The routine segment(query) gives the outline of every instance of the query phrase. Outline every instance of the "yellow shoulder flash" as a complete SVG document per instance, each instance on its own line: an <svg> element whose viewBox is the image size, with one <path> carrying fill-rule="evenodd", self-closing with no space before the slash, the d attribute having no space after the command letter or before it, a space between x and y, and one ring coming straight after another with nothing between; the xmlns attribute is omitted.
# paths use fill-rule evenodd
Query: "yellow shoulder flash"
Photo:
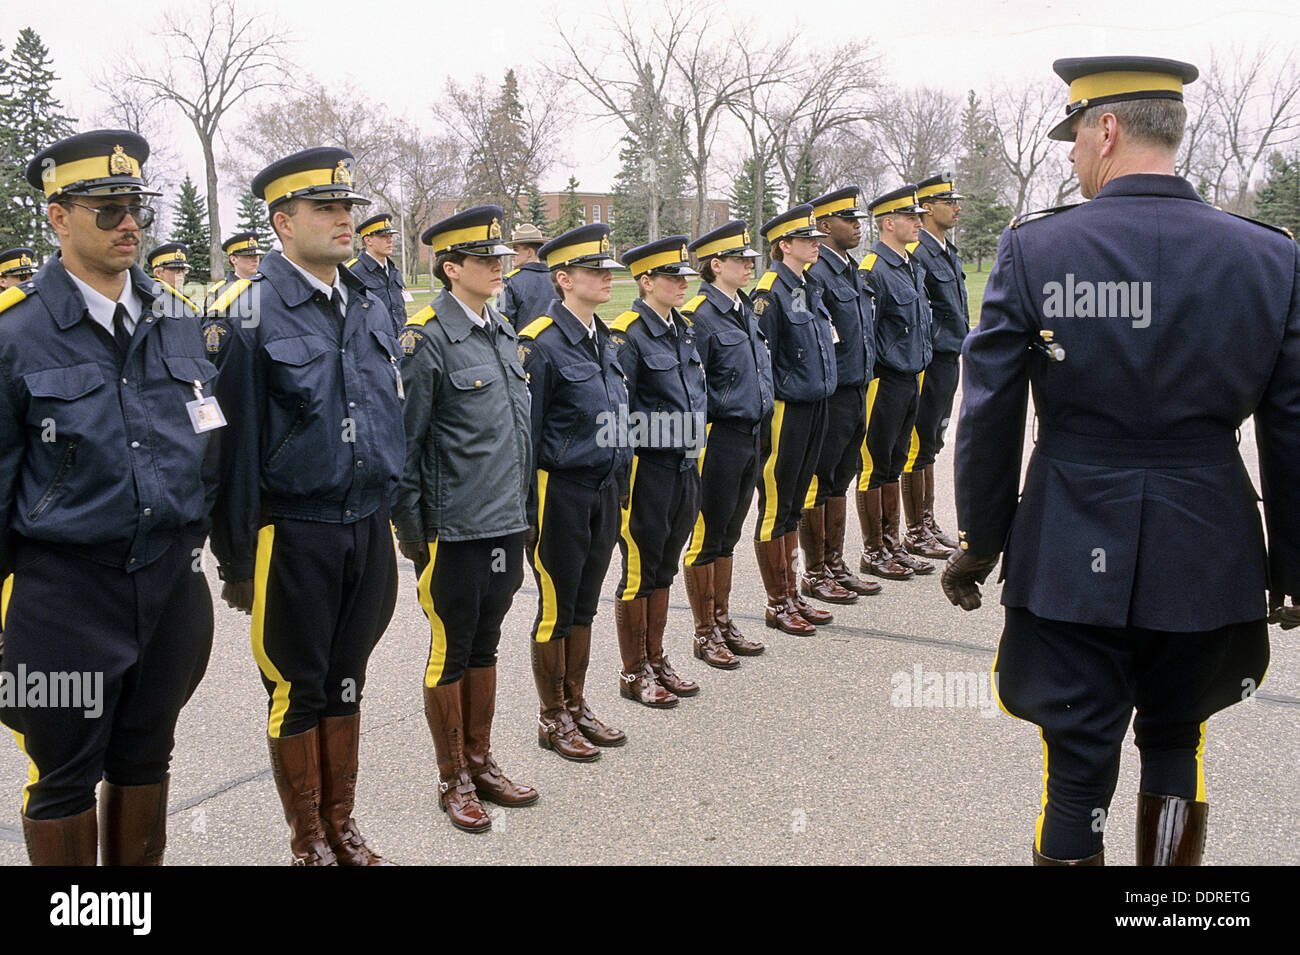
<svg viewBox="0 0 1300 955"><path fill-rule="evenodd" d="M238 297L243 291L251 285L251 279L239 279L232 283L218 298L214 300L209 310L213 312L221 312L228 308Z"/></svg>
<svg viewBox="0 0 1300 955"><path fill-rule="evenodd" d="M768 270L760 279L756 288L757 291L766 291L770 290L777 277L776 270Z"/></svg>
<svg viewBox="0 0 1300 955"><path fill-rule="evenodd" d="M13 286L0 293L0 313L22 301L28 296L21 286Z"/></svg>
<svg viewBox="0 0 1300 955"><path fill-rule="evenodd" d="M683 313L693 314L706 299L704 295L700 294L689 300L682 308Z"/></svg>
<svg viewBox="0 0 1300 955"><path fill-rule="evenodd" d="M359 261L359 257L354 257L345 262L344 267L349 269L353 266Z"/></svg>
<svg viewBox="0 0 1300 955"><path fill-rule="evenodd" d="M906 244L905 247L909 254L914 252L918 248L920 244L919 240Z"/></svg>
<svg viewBox="0 0 1300 955"><path fill-rule="evenodd" d="M872 271L878 258L878 253L869 253L864 259L859 268L862 271Z"/></svg>
<svg viewBox="0 0 1300 955"><path fill-rule="evenodd" d="M528 325L519 333L520 337L534 339L543 331L553 323L553 319L548 316L540 316Z"/></svg>
<svg viewBox="0 0 1300 955"><path fill-rule="evenodd" d="M505 277L508 278L512 277L516 274L522 270L520 268L516 268L508 272Z"/></svg>
<svg viewBox="0 0 1300 955"><path fill-rule="evenodd" d="M423 326L436 315L434 308L431 306L426 306L409 319L407 325Z"/></svg>
<svg viewBox="0 0 1300 955"><path fill-rule="evenodd" d="M640 315L634 310L628 310L619 315L610 326L611 330L616 330L622 332L626 332L630 326Z"/></svg>

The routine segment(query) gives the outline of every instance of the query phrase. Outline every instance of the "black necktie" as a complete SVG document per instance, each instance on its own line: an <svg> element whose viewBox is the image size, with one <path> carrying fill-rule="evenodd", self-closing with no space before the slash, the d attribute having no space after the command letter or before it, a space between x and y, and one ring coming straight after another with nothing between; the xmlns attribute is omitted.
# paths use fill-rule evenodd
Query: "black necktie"
<svg viewBox="0 0 1300 955"><path fill-rule="evenodd" d="M341 319L345 317L345 308L341 292L337 287L333 289L330 299L331 304L337 317Z"/></svg>
<svg viewBox="0 0 1300 955"><path fill-rule="evenodd" d="M127 330L126 323L130 315L123 304L117 303L113 317L113 336L121 356L125 357L130 347L131 335Z"/></svg>

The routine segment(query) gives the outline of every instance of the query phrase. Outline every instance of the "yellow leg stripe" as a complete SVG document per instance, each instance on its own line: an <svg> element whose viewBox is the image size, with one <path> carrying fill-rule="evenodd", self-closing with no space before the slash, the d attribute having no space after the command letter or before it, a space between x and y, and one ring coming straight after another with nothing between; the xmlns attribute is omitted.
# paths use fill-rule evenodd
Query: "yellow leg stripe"
<svg viewBox="0 0 1300 955"><path fill-rule="evenodd" d="M535 639L540 643L547 643L553 637L558 615L558 605L553 578L542 563L540 555L540 545L545 529L544 524L549 472L539 469L537 473L538 489L538 517L537 540L534 546L533 559L540 581L541 619Z"/></svg>
<svg viewBox="0 0 1300 955"><path fill-rule="evenodd" d="M706 532L704 518L703 507L701 507L695 523L684 560L685 566L691 566L701 552ZM711 422L706 425L706 443L704 449L702 449L697 463L699 472L702 477L705 456L708 447L707 440L713 426Z"/></svg>
<svg viewBox="0 0 1300 955"><path fill-rule="evenodd" d="M769 454L763 466L764 496L764 512L759 531L759 540L768 541L773 540L774 527L778 506L778 495L775 474L775 469L779 453L779 443L786 403L781 400L776 400L772 418L769 446Z"/></svg>
<svg viewBox="0 0 1300 955"><path fill-rule="evenodd" d="M866 436L864 435L860 456L862 464L858 485L858 489L864 491L869 490L870 477L873 469L873 459L870 453ZM879 385L880 378L875 378L869 384L866 396L866 419L868 432L871 424L871 416Z"/></svg>
<svg viewBox="0 0 1300 955"><path fill-rule="evenodd" d="M620 533L627 549L627 583L618 598L622 600L633 600L641 586L641 561L638 547L630 531L630 518L632 510L632 496L635 492L636 477L639 465L639 456L634 455L629 483L629 490L627 506L623 508Z"/></svg>
<svg viewBox="0 0 1300 955"><path fill-rule="evenodd" d="M283 721L288 709L291 684L283 677L267 655L264 643L264 628L267 590L274 541L275 525L267 525L259 530L255 564L254 587L254 598L252 610L251 644L254 657L263 675L274 684L267 733L272 738L279 738Z"/></svg>
<svg viewBox="0 0 1300 955"><path fill-rule="evenodd" d="M1206 725L1204 721L1200 726L1200 734L1195 756L1196 760L1196 794L1195 799L1202 802L1206 801L1206 788L1204 770L1204 757L1206 733Z"/></svg>
<svg viewBox="0 0 1300 955"><path fill-rule="evenodd" d="M920 439L919 432L914 425L911 435L908 457L904 468L904 472L911 473L919 453L920 447ZM923 383L925 375L923 370L918 376L918 396L923 388Z"/></svg>
<svg viewBox="0 0 1300 955"><path fill-rule="evenodd" d="M445 626L434 608L431 591L431 583L436 561L438 541L428 542L429 560L418 580L417 591L419 601L429 621L431 630L431 644L425 672L425 687L436 687L445 667L447 645Z"/></svg>
<svg viewBox="0 0 1300 955"><path fill-rule="evenodd" d="M809 487L803 506L804 509L813 509L816 505L816 498L818 487L818 477L814 474L811 479Z"/></svg>
<svg viewBox="0 0 1300 955"><path fill-rule="evenodd" d="M13 574L6 577L0 586L0 630L3 629L12 593L13 585Z"/></svg>
<svg viewBox="0 0 1300 955"><path fill-rule="evenodd" d="M1041 810L1036 822L1035 833L1035 847L1041 854L1042 848L1041 839L1048 799L1047 790L1049 774L1048 767L1048 748L1045 740L1040 729L1043 748L1043 790L1041 802Z"/></svg>
<svg viewBox="0 0 1300 955"><path fill-rule="evenodd" d="M990 678L993 696L1000 710L1006 715L1016 719L1019 719L1006 708L1001 699L998 686L999 680L997 669L1001 638L999 638L998 648L995 652L995 658L990 673Z"/></svg>
<svg viewBox="0 0 1300 955"><path fill-rule="evenodd" d="M29 763L28 772L28 782L23 786L21 808L22 814L26 813L31 788L39 781L40 775L38 768L26 751L24 734L11 730L20 749L27 758Z"/></svg>

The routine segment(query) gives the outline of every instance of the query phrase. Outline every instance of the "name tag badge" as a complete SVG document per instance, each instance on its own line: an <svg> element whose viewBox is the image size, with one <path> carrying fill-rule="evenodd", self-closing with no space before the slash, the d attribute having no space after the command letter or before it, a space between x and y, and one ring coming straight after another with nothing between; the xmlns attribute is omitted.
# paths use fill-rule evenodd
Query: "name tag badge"
<svg viewBox="0 0 1300 955"><path fill-rule="evenodd" d="M414 301L412 294L406 289L402 289L402 295L403 301L409 303Z"/></svg>
<svg viewBox="0 0 1300 955"><path fill-rule="evenodd" d="M185 403L195 433L200 434L226 426L227 422L220 408L216 398L212 396L206 397L202 396L201 383L197 379L193 383L195 400Z"/></svg>
<svg viewBox="0 0 1300 955"><path fill-rule="evenodd" d="M831 325L833 338L832 339L833 343L836 344L840 343L841 339L838 333L837 329L834 325L832 320Z"/></svg>
<svg viewBox="0 0 1300 955"><path fill-rule="evenodd" d="M404 401L405 397L404 392L404 388L399 367L396 359L391 359L392 365L396 378L396 387L399 400Z"/></svg>

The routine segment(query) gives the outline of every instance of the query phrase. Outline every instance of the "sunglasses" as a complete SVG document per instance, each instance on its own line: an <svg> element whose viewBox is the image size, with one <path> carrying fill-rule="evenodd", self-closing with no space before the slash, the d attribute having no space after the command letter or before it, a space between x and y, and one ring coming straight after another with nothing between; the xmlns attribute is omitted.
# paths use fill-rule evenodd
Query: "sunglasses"
<svg viewBox="0 0 1300 955"><path fill-rule="evenodd" d="M117 204L113 204L97 207L74 202L67 203L79 207L96 214L96 224L99 229L106 231L116 229L127 215L131 216L140 229L147 229L153 222L156 214L153 208L142 205L125 206Z"/></svg>

